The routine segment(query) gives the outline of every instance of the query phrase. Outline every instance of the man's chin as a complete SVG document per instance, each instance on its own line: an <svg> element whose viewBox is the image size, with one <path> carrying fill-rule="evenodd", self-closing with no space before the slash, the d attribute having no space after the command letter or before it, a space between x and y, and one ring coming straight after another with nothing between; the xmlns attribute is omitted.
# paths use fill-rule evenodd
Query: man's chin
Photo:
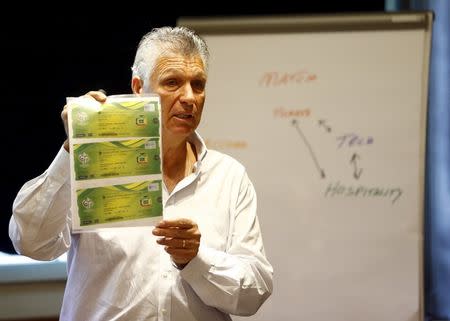
<svg viewBox="0 0 450 321"><path fill-rule="evenodd" d="M169 130L164 131L163 129L162 134L162 136L165 137L175 137L180 139L189 137L195 130L194 128L190 127L176 127L178 128L173 128Z"/></svg>

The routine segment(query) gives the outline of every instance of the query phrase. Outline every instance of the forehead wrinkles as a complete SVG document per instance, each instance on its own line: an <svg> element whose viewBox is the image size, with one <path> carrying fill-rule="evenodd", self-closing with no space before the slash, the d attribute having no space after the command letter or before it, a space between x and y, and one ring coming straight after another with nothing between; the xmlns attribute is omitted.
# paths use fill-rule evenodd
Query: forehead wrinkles
<svg viewBox="0 0 450 321"><path fill-rule="evenodd" d="M195 75L199 74L205 77L204 67L201 58L197 56L193 57L187 57L181 56L169 57L165 56L158 59L155 66L155 71L154 76L161 76L165 74L180 71L178 72L183 72L188 71L194 73Z"/></svg>

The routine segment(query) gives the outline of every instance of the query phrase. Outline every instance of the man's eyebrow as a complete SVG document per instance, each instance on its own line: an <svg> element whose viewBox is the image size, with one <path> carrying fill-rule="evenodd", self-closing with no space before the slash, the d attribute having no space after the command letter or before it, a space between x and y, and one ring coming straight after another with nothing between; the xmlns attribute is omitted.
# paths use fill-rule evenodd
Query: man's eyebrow
<svg viewBox="0 0 450 321"><path fill-rule="evenodd" d="M185 73L181 70L176 68L169 68L167 69L166 69L160 73L160 76L163 77L175 75L175 76L184 74ZM203 70L199 70L199 71L193 73L194 78L201 78L202 80L206 80L207 78L206 74Z"/></svg>
<svg viewBox="0 0 450 321"><path fill-rule="evenodd" d="M178 75L182 74L182 71L179 70L174 68L164 69L160 74L159 73L160 77L165 77L174 75Z"/></svg>
<svg viewBox="0 0 450 321"><path fill-rule="evenodd" d="M182 71L176 68L166 68L168 69L164 69L161 74L172 73L182 73Z"/></svg>

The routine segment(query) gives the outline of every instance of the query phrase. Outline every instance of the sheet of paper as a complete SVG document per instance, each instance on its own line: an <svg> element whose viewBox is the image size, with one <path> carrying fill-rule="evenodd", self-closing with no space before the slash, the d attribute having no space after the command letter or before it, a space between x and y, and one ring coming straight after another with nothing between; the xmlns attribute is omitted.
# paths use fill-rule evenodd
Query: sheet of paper
<svg viewBox="0 0 450 321"><path fill-rule="evenodd" d="M77 233L111 227L152 225L162 218L162 184L160 122L160 100L158 95L137 96L133 95L117 95L108 97L104 105L89 97L67 97L70 146L72 232Z"/></svg>

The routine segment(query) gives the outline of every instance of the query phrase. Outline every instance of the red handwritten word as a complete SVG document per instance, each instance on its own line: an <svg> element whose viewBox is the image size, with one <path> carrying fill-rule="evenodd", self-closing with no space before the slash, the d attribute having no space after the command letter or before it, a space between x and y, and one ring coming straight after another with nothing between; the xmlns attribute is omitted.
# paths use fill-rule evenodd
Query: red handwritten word
<svg viewBox="0 0 450 321"><path fill-rule="evenodd" d="M272 87L283 86L291 84L298 84L310 82L317 80L317 75L313 73L306 71L303 70L291 73L285 72L264 72L259 81L260 86L268 87Z"/></svg>
<svg viewBox="0 0 450 321"><path fill-rule="evenodd" d="M205 140L205 144L206 144L208 148L221 150L222 149L244 149L248 148L248 144L247 141L243 140L220 139L214 139L206 138Z"/></svg>
<svg viewBox="0 0 450 321"><path fill-rule="evenodd" d="M278 107L273 110L273 114L275 118L281 118L300 117L309 117L311 113L310 109L309 108L301 109L286 109L283 107Z"/></svg>

